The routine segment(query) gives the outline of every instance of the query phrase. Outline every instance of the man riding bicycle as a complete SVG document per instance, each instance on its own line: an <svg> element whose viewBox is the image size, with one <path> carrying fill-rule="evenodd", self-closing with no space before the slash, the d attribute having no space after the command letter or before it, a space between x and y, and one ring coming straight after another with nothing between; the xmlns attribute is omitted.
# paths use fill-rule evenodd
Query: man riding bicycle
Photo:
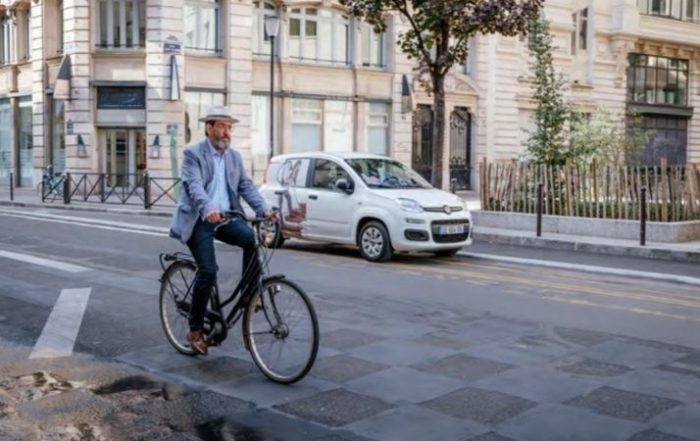
<svg viewBox="0 0 700 441"><path fill-rule="evenodd" d="M212 106L200 121L205 123L205 139L185 149L181 172L181 195L170 228L170 236L178 239L190 249L198 268L193 290L187 338L191 347L200 354L207 355L208 343L203 332L204 319L210 294L216 282L218 267L216 261L214 243L215 238L225 243L243 248L242 274L246 273L248 265L252 265L245 278L253 281L260 270L257 264L254 232L244 219L236 218L225 224L220 224L224 219L222 213L233 210L243 212L239 197L243 198L255 211L256 215L274 220L275 215L268 208L266 203L245 171L240 153L229 147L233 125L239 121L230 115L227 108L222 106Z"/></svg>

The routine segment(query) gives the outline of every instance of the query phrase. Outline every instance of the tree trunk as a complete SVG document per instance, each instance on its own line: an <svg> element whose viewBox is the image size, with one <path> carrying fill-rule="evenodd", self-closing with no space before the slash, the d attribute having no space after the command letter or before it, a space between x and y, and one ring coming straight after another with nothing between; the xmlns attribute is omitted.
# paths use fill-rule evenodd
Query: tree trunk
<svg viewBox="0 0 700 441"><path fill-rule="evenodd" d="M443 189L443 155L445 135L445 120L446 122L445 107L444 75L433 74L433 106L434 112L432 138L432 185L436 188Z"/></svg>

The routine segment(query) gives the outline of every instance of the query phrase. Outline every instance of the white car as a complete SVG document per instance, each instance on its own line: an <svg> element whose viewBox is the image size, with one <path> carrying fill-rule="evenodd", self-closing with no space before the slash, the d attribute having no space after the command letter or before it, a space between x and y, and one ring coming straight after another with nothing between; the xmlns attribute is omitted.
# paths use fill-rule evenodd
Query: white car
<svg viewBox="0 0 700 441"><path fill-rule="evenodd" d="M389 260L395 252L427 251L446 256L455 255L463 246L471 244L471 219L466 203L456 195L434 188L417 173L398 161L382 156L357 153L338 154L332 153L302 153L275 156L270 161L260 191L270 206L280 207L282 215L281 228L273 227L266 245L279 248L287 238L356 245L365 259L376 262Z"/></svg>

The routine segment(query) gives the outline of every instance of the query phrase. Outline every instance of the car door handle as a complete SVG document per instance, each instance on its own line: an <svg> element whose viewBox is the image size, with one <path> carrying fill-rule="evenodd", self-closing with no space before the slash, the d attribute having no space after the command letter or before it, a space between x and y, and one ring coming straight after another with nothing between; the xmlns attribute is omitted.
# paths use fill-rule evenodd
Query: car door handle
<svg viewBox="0 0 700 441"><path fill-rule="evenodd" d="M318 195L316 194L309 194L309 199L316 200L318 199Z"/></svg>

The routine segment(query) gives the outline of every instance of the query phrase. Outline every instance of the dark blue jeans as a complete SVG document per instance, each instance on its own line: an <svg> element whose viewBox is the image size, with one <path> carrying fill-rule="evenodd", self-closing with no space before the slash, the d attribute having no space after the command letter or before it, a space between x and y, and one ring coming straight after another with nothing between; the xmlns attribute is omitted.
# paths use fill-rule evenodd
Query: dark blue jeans
<svg viewBox="0 0 700 441"><path fill-rule="evenodd" d="M192 235L187 244L197 264L198 270L193 289L192 304L189 320L190 330L199 330L203 328L204 317L206 313L209 296L217 280L218 267L216 261L214 242L215 238L227 244L241 247L243 251L242 277L245 272L248 262L252 262L253 266L249 271L249 276L246 280L256 280L260 270L257 260L254 233L251 227L243 219L237 218L215 230L215 225L199 219L195 226Z"/></svg>

